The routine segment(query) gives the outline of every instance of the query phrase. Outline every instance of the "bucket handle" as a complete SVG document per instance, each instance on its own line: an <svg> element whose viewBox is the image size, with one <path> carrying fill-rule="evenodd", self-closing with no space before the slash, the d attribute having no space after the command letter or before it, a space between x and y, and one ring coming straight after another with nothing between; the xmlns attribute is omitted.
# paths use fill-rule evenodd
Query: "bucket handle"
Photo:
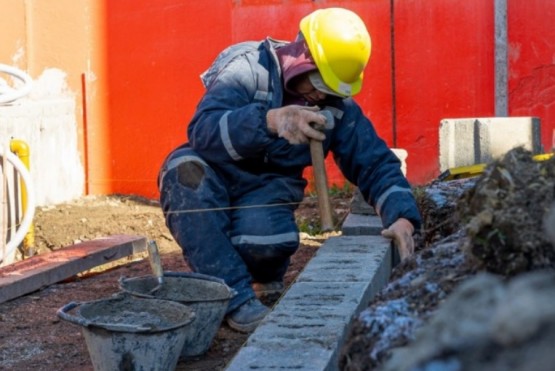
<svg viewBox="0 0 555 371"><path fill-rule="evenodd" d="M124 324L107 324L92 322L84 318L75 316L68 313L66 313L81 305L83 303L77 302L70 302L61 308L57 310L57 315L61 318L67 321L80 325L84 327L88 327L92 325L106 329L111 331L132 332L136 332L149 331L156 330L153 326L143 326Z"/></svg>
<svg viewBox="0 0 555 371"><path fill-rule="evenodd" d="M67 312L81 305L83 303L77 302L71 302L58 309L57 312L58 317L59 317L65 320L82 326L87 327L91 324L91 322L83 318L68 314Z"/></svg>

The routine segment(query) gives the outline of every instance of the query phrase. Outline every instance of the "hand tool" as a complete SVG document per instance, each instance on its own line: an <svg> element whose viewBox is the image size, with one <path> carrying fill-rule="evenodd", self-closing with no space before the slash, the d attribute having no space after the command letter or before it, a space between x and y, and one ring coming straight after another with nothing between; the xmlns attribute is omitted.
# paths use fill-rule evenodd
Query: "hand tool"
<svg viewBox="0 0 555 371"><path fill-rule="evenodd" d="M153 273L157 280L157 285L151 290L150 290L149 294L153 294L161 288L163 284L163 271L161 261L157 244L154 240L149 240L147 248L148 250L149 260Z"/></svg>
<svg viewBox="0 0 555 371"><path fill-rule="evenodd" d="M327 177L324 160L324 156L322 142L314 139L310 139L310 148L314 177L316 190L321 221L321 231L329 231L333 230L333 222L331 205L330 203L328 190ZM334 118L332 113L326 110L322 110L318 112L326 117L326 126L322 129L333 129L334 125Z"/></svg>

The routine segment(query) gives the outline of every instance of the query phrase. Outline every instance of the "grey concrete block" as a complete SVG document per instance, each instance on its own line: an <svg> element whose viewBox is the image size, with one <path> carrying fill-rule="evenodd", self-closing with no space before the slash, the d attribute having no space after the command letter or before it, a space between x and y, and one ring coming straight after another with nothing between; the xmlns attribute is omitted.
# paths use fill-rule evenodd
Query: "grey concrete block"
<svg viewBox="0 0 555 371"><path fill-rule="evenodd" d="M353 194L350 204L350 212L354 214L371 215L377 215L375 209L367 203L362 194L358 188L356 188Z"/></svg>
<svg viewBox="0 0 555 371"><path fill-rule="evenodd" d="M270 339L280 338L285 339L303 339L310 343L317 343L327 348L335 347L337 338L338 330L344 328L349 322L353 313L359 309L360 303L368 301L366 293L370 286L367 282L350 283L340 282L301 282L295 284L280 301L278 306L271 312L253 336L250 337L247 344L258 343L265 343Z"/></svg>
<svg viewBox="0 0 555 371"><path fill-rule="evenodd" d="M285 348L281 342L276 342L274 351L268 351L264 348L253 345L245 346L236 356L226 370L231 371L259 370L267 370L286 369L308 371L318 371L327 370L329 357L327 350L317 345L311 345L306 343L293 340L288 342Z"/></svg>
<svg viewBox="0 0 555 371"><path fill-rule="evenodd" d="M522 146L535 154L542 153L540 119L535 117L493 117L489 118L475 118L445 119L441 121L439 132L439 157L440 172L451 168L489 162L500 157L515 147Z"/></svg>
<svg viewBox="0 0 555 371"><path fill-rule="evenodd" d="M382 264L389 249L390 241L378 236L343 236L328 239L324 245L320 248L315 257L307 265L298 277L296 282L368 282L372 280L380 265Z"/></svg>
<svg viewBox="0 0 555 371"><path fill-rule="evenodd" d="M347 216L342 226L342 234L348 236L373 235L380 235L383 225L380 217L376 215L366 215L349 213Z"/></svg>

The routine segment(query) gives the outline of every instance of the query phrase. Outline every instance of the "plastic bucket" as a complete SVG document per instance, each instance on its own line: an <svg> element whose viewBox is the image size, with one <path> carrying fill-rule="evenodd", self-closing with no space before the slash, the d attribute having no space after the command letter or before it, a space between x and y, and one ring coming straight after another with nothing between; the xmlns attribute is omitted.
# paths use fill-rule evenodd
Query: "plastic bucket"
<svg viewBox="0 0 555 371"><path fill-rule="evenodd" d="M82 303L72 302L59 309L57 313L60 318L81 326L93 366L96 371L131 370L175 370L181 350L185 341L186 331L195 316L191 308L176 302L164 300L146 300L127 295L119 295L111 298ZM69 313L73 308L77 308L75 316Z"/></svg>
<svg viewBox="0 0 555 371"><path fill-rule="evenodd" d="M188 306L195 312L196 318L187 334L181 353L181 357L193 357L203 354L209 349L226 313L230 299L235 295L235 291L228 287L222 280L215 277L196 273L182 272L164 272L164 284L158 290L151 294L150 291L157 286L158 282L155 276L146 276L131 278L120 278L119 283L121 289L130 294L145 298L154 298L175 301Z"/></svg>

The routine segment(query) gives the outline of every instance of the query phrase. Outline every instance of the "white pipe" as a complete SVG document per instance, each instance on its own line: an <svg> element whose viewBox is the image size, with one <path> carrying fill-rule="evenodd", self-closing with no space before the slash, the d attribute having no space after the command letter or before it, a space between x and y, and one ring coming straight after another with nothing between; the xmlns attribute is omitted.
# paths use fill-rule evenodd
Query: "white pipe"
<svg viewBox="0 0 555 371"><path fill-rule="evenodd" d="M9 192L8 188L7 167L8 163L7 158L3 155L1 168L2 172L2 183L0 188L2 192L2 198L1 202L2 208L0 217L2 220L0 235L1 240L0 243L1 246L0 255L4 256L6 251L6 246L8 235L8 219L10 216L8 212L8 204L9 200L8 193ZM3 257L1 261L3 261Z"/></svg>
<svg viewBox="0 0 555 371"><path fill-rule="evenodd" d="M0 85L0 104L7 103L11 102L15 100L23 97L31 91L32 87L32 80L30 76L24 72L18 69L4 64L0 64L0 73L3 72L8 74L20 80L23 84L21 88L14 89L9 86L5 85L4 86Z"/></svg>
<svg viewBox="0 0 555 371"><path fill-rule="evenodd" d="M34 216L35 208L35 197L29 172L25 166L19 158L9 151L4 151L3 147L0 146L0 155L3 155L14 167L23 181L27 190L27 206L22 220L13 238L7 243L6 248L5 255L0 257L0 263L15 250L23 240L31 225Z"/></svg>

